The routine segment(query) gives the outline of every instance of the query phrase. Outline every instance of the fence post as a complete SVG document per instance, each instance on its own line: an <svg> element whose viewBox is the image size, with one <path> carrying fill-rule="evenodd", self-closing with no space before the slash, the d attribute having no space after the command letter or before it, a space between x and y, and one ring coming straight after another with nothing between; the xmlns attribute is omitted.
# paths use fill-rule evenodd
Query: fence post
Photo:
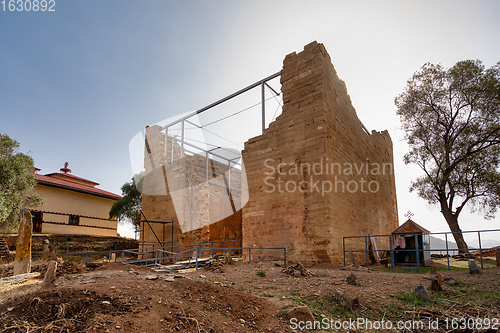
<svg viewBox="0 0 500 333"><path fill-rule="evenodd" d="M417 234L414 234L414 236L416 252L417 268L418 272L420 272L420 262L419 253L418 238Z"/></svg>
<svg viewBox="0 0 500 333"><path fill-rule="evenodd" d="M393 240L392 235L389 235L390 251L391 270L391 273L394 269L394 255L393 244Z"/></svg>
<svg viewBox="0 0 500 333"><path fill-rule="evenodd" d="M287 266L286 259L286 248L282 248L284 249L284 267L286 270L286 264Z"/></svg>
<svg viewBox="0 0 500 333"><path fill-rule="evenodd" d="M345 237L343 237L343 262L345 268L346 265L345 250Z"/></svg>
<svg viewBox="0 0 500 333"><path fill-rule="evenodd" d="M449 253L448 242L447 237L447 233L445 233L446 250L447 262L447 266L449 271L450 270L450 266Z"/></svg>
<svg viewBox="0 0 500 333"><path fill-rule="evenodd" d="M478 239L479 247L480 255L481 265L481 269L485 269L483 267L483 263L482 248L481 244L480 231L478 231Z"/></svg>
<svg viewBox="0 0 500 333"><path fill-rule="evenodd" d="M251 263L252 262L251 257L251 248L247 248L249 249L249 263Z"/></svg>
<svg viewBox="0 0 500 333"><path fill-rule="evenodd" d="M197 271L198 269L198 262L199 250L201 246L200 244L195 250L195 254L196 256L195 261L196 259L196 263L195 266Z"/></svg>
<svg viewBox="0 0 500 333"><path fill-rule="evenodd" d="M122 249L122 261L121 261L123 264L124 260L124 252Z"/></svg>
<svg viewBox="0 0 500 333"><path fill-rule="evenodd" d="M368 269L369 265L369 256L368 249L367 236L364 236L365 240L365 245L366 261L366 266Z"/></svg>
<svg viewBox="0 0 500 333"><path fill-rule="evenodd" d="M87 265L88 261L88 252L85 252L86 256L85 262Z"/></svg>
<svg viewBox="0 0 500 333"><path fill-rule="evenodd" d="M67 262L69 259L69 241L67 244Z"/></svg>

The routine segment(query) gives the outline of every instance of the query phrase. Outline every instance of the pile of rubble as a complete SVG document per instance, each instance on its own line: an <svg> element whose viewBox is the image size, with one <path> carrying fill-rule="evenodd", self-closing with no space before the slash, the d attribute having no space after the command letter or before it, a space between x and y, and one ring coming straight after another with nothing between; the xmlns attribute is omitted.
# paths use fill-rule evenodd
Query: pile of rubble
<svg viewBox="0 0 500 333"><path fill-rule="evenodd" d="M79 263L70 261L64 261L60 258L58 258L57 277L65 275L68 275L84 273L88 271L87 267L83 263ZM49 262L34 262L31 266L31 272L38 272L42 278L45 274L48 268ZM6 266L0 267L0 277L4 277L13 276L14 270L13 265Z"/></svg>
<svg viewBox="0 0 500 333"><path fill-rule="evenodd" d="M204 265L204 268L213 272L222 273L224 265L229 264L229 265L233 264L232 254L228 254L225 256L221 256L217 254L215 256Z"/></svg>
<svg viewBox="0 0 500 333"><path fill-rule="evenodd" d="M315 276L314 273L311 272L306 269L301 263L297 263L296 265L293 265L283 269L282 271L286 274L292 275L296 277L305 276Z"/></svg>

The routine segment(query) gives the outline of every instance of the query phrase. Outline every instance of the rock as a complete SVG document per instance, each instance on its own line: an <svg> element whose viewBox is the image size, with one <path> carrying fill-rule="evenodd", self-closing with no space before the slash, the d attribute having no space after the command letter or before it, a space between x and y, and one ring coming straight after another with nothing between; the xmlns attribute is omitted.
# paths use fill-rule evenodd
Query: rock
<svg viewBox="0 0 500 333"><path fill-rule="evenodd" d="M443 290L441 286L441 285L437 279L433 279L431 282L431 290L436 291L441 291Z"/></svg>
<svg viewBox="0 0 500 333"><path fill-rule="evenodd" d="M163 279L168 282L173 282L175 281L175 277L172 275L167 275L163 276Z"/></svg>
<svg viewBox="0 0 500 333"><path fill-rule="evenodd" d="M153 275L147 275L146 278L148 280L155 280L159 278L159 275L155 274L151 274Z"/></svg>
<svg viewBox="0 0 500 333"><path fill-rule="evenodd" d="M417 294L420 299L425 300L429 300L430 298L430 296L425 286L420 285L415 289L414 294Z"/></svg>
<svg viewBox="0 0 500 333"><path fill-rule="evenodd" d="M300 277L301 276L301 272L297 270L296 269L293 273L294 276L296 277Z"/></svg>
<svg viewBox="0 0 500 333"><path fill-rule="evenodd" d="M438 282L441 287L443 283L443 278L442 274L438 274L436 277L436 279Z"/></svg>
<svg viewBox="0 0 500 333"><path fill-rule="evenodd" d="M446 283L453 286L454 285L456 285L456 281L453 279L449 279L451 280L447 280Z"/></svg>
<svg viewBox="0 0 500 333"><path fill-rule="evenodd" d="M351 273L346 279L347 283L350 285L359 285L359 281L358 283L356 276L355 275Z"/></svg>
<svg viewBox="0 0 500 333"><path fill-rule="evenodd" d="M296 322L304 321L304 322L308 321L312 322L315 320L313 315L309 308L306 306L299 306L294 308L293 308L287 313L286 318L289 320L293 318L294 318L298 321Z"/></svg>
<svg viewBox="0 0 500 333"><path fill-rule="evenodd" d="M469 261L468 259L469 270L470 274L480 274L480 271L475 260L471 259Z"/></svg>
<svg viewBox="0 0 500 333"><path fill-rule="evenodd" d="M49 239L45 239L43 242L42 257L43 260L49 260L50 254L50 250L49 248L50 244Z"/></svg>
<svg viewBox="0 0 500 333"><path fill-rule="evenodd" d="M43 283L43 287L47 288L52 286L56 278L57 264L57 262L55 261L50 261L47 270L45 274Z"/></svg>

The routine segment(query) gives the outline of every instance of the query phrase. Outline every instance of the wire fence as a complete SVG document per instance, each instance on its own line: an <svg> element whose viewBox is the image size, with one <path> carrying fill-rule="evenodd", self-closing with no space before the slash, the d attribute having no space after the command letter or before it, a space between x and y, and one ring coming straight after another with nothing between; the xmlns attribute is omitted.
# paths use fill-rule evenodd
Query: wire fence
<svg viewBox="0 0 500 333"><path fill-rule="evenodd" d="M343 237L343 256L344 266L346 266L346 256L349 256L351 264L355 264L356 259L365 261L366 267L369 267L371 261L377 261L390 263L391 271L396 267L406 269L417 269L419 272L422 265L430 265L433 256L439 256L447 259L447 267L450 271L450 257L457 256L461 256L464 260L477 258L469 252L475 251L478 256L480 261L481 269L484 269L484 258L483 253L486 251L496 251L500 250L499 246L492 246L483 244L486 235L492 237L500 243L500 229L493 229L491 230L480 230L456 232L419 233L376 235L353 236ZM460 233L469 237L468 244L477 244L477 246L470 246L466 248L460 248L454 243L451 240L456 233ZM445 236L443 240L434 236Z"/></svg>

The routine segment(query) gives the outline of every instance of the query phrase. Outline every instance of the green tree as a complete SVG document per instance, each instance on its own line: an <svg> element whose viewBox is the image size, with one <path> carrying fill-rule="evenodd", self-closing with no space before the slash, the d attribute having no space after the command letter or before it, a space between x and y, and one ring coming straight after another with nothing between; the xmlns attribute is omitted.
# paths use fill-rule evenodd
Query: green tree
<svg viewBox="0 0 500 333"><path fill-rule="evenodd" d="M34 164L33 159L29 156L18 152L19 147L19 143L11 139L8 135L0 133L0 229L7 231L12 231L18 226L20 209L24 207L31 209L38 207L42 204L42 198L33 190L36 184L36 180L34 174Z"/></svg>
<svg viewBox="0 0 500 333"><path fill-rule="evenodd" d="M142 195L141 191L142 189L143 175L139 174L133 177L131 181L126 183L121 187L122 193L123 198L114 203L110 210L109 214L110 218L117 218L121 220L130 220L133 222L137 221L141 219L141 207Z"/></svg>
<svg viewBox="0 0 500 333"><path fill-rule="evenodd" d="M426 64L408 80L405 91L395 99L396 105L410 150L404 157L405 164L413 163L417 165L425 172L412 183L410 191L414 190L423 198L432 204L439 204L443 215L454 235L458 247L467 252L467 245L463 238L458 221L459 215L467 204L473 211L482 211L487 219L493 217L500 202L500 175L499 171L500 149L500 62L487 70L480 60L459 61L448 70L439 65Z"/></svg>

